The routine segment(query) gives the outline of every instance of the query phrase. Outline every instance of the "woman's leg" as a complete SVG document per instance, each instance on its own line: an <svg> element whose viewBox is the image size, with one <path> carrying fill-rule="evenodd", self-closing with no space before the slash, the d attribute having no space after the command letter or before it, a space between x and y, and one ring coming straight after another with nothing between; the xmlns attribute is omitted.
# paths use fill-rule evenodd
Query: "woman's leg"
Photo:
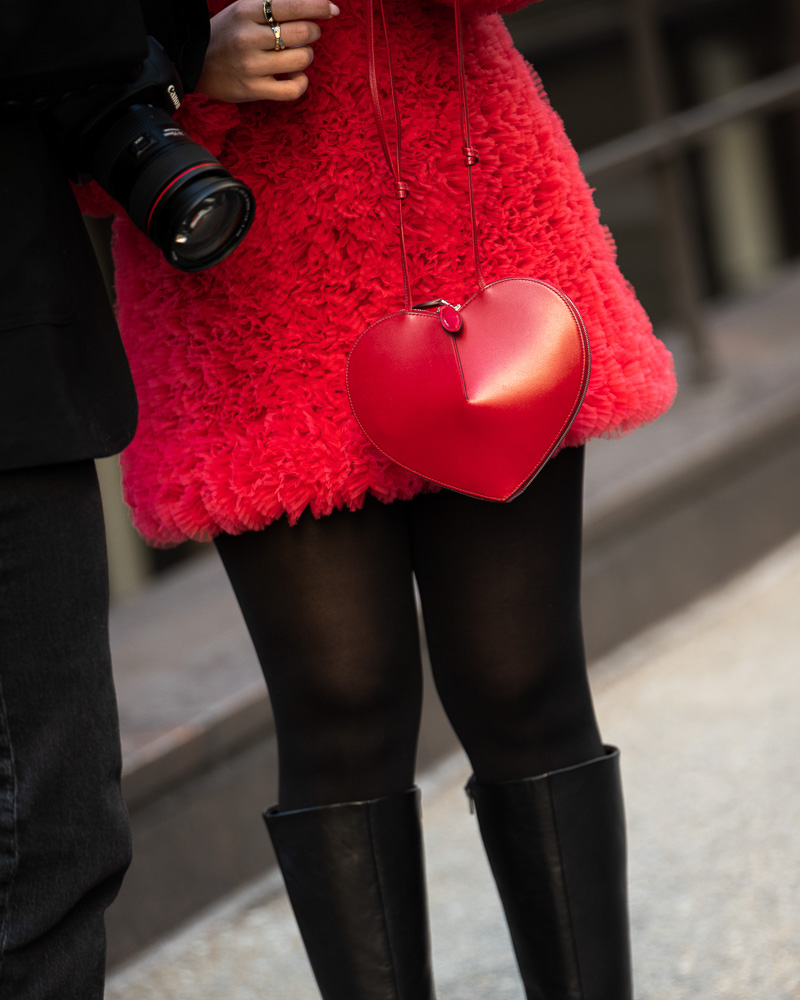
<svg viewBox="0 0 800 1000"><path fill-rule="evenodd" d="M493 504L449 492L419 496L412 501L414 566L421 594L433 670L441 700L479 778L492 781L523 777L597 757L603 752L587 681L580 611L580 581L583 449L567 449L550 462L527 490L510 504Z"/></svg>
<svg viewBox="0 0 800 1000"><path fill-rule="evenodd" d="M579 601L583 451L568 449L553 459L524 494L508 505L493 505L448 493L414 499L414 555L435 679L444 705L476 771L468 786L511 933L527 996L532 1000L630 1000L632 995L626 891L624 817L616 751L605 752L600 741L586 675Z"/></svg>
<svg viewBox="0 0 800 1000"><path fill-rule="evenodd" d="M217 538L217 546L241 607L264 673L274 711L279 751L279 805L281 810L371 798L408 789L413 783L421 700L421 668L405 505L384 505L371 499L359 512L340 511L319 520L305 514L295 527L279 521L261 532Z"/></svg>
<svg viewBox="0 0 800 1000"><path fill-rule="evenodd" d="M421 700L421 670L406 505L369 502L359 513L341 512L317 521L307 515L294 527L278 523L260 533L219 539L217 543L255 644L270 691L278 736L280 781L279 805L264 815L308 955L324 1000L434 1000L429 940L418 790L412 788Z"/></svg>

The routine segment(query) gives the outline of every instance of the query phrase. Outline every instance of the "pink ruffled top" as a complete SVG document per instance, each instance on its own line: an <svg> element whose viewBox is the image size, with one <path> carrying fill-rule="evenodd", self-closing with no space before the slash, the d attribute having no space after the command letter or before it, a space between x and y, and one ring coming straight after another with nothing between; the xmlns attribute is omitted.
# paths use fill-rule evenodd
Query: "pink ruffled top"
<svg viewBox="0 0 800 1000"><path fill-rule="evenodd" d="M123 455L124 492L138 530L156 546L261 528L285 514L293 523L307 507L318 518L339 507L359 508L368 493L387 502L429 489L427 483L390 462L364 438L349 408L344 381L345 360L356 337L374 320L402 307L396 209L372 114L367 82L364 0L346 0L340 17L324 24L306 96L296 104L259 103L232 105L192 96L181 113L185 129L254 189L258 207L255 223L243 245L223 263L199 275L180 274L164 262L159 252L121 215L114 224L118 314L140 399L137 437ZM592 353L591 385L565 444L577 445L594 436L619 436L665 412L676 393L672 360L616 265L613 241L601 224L576 156L532 69L516 51L501 18L483 3L465 3L464 30L473 141L482 158L474 173L486 281L519 274L541 278L561 287L575 302L587 327ZM446 4L385 0L404 129L404 176L411 188L404 213L414 300L464 301L475 290L466 207L466 174L461 153L453 13Z"/></svg>

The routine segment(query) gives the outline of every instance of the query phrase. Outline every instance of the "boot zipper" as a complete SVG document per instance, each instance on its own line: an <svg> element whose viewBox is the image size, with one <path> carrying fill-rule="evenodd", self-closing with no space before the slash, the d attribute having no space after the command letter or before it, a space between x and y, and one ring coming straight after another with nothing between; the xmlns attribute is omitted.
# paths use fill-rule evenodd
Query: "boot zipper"
<svg viewBox="0 0 800 1000"><path fill-rule="evenodd" d="M475 815L475 806L473 792L472 788L474 779L470 778L464 789L468 799L470 814Z"/></svg>

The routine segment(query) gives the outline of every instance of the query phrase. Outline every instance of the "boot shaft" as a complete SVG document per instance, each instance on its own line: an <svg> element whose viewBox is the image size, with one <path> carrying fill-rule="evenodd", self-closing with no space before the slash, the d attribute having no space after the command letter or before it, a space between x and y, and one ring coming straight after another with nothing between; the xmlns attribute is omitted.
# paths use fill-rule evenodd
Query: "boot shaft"
<svg viewBox="0 0 800 1000"><path fill-rule="evenodd" d="M297 922L323 1000L434 1000L430 950L419 790L414 788L406 792L367 801L282 812L271 808L264 815Z"/></svg>
<svg viewBox="0 0 800 1000"><path fill-rule="evenodd" d="M466 788L476 809L484 844L506 915L528 1000L632 1000L626 867L626 838L618 750L608 747L605 757L536 777L499 783L481 783L472 778Z"/></svg>

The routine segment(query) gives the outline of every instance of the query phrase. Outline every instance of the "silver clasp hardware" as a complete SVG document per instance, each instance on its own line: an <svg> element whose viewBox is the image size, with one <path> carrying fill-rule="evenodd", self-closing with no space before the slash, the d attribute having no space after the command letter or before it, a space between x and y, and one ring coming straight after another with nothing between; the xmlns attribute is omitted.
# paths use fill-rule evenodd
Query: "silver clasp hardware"
<svg viewBox="0 0 800 1000"><path fill-rule="evenodd" d="M448 305L458 311L462 308L460 304L453 304L442 298L440 298L435 300L412 306L412 310L418 310L437 309L444 305Z"/></svg>

